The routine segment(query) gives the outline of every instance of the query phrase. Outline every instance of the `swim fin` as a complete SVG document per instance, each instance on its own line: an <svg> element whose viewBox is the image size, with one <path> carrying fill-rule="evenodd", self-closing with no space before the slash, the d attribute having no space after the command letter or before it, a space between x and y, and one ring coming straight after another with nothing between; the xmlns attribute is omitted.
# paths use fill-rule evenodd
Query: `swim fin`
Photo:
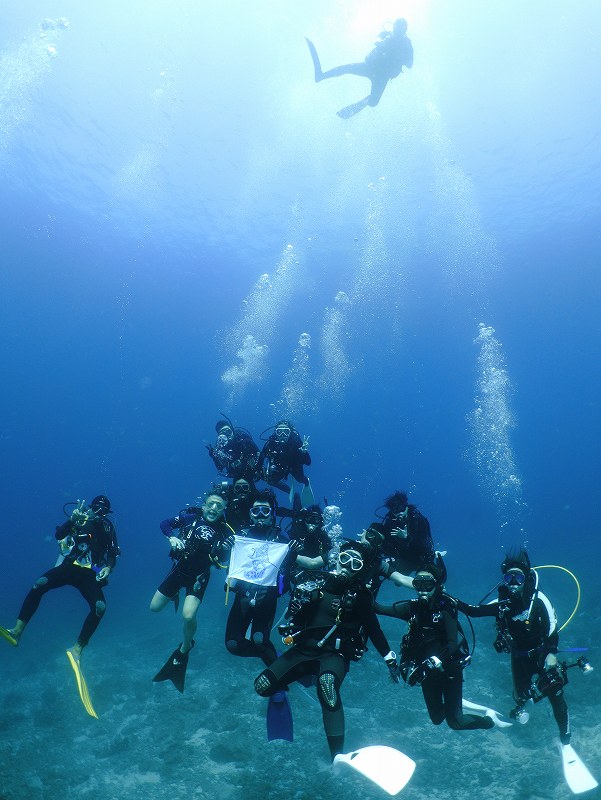
<svg viewBox="0 0 601 800"><path fill-rule="evenodd" d="M502 728L511 727L512 723L502 719L502 715L493 709L474 703L468 700L464 699L462 701L462 710L471 712L477 716L484 716L488 717L492 720L495 727Z"/></svg>
<svg viewBox="0 0 601 800"><path fill-rule="evenodd" d="M397 795L410 780L416 767L415 762L403 753L393 748L386 746L368 746L347 754L339 754L334 757L333 764L335 770L340 766L352 768L375 783L390 795Z"/></svg>
<svg viewBox="0 0 601 800"><path fill-rule="evenodd" d="M268 701L267 716L267 735L268 741L278 740L293 741L293 722L291 710L288 698L286 691L280 691L269 697Z"/></svg>
<svg viewBox="0 0 601 800"><path fill-rule="evenodd" d="M180 645L178 645L165 664L153 678L153 682L161 682L167 680L171 680L175 687L180 693L184 692L185 679L189 656L189 653L183 654L180 649ZM192 640L192 647L195 645L194 640Z"/></svg>
<svg viewBox="0 0 601 800"><path fill-rule="evenodd" d="M312 41L305 37L311 56L313 63L314 68L315 82L320 82L323 77L323 73L321 67L320 60L315 47Z"/></svg>
<svg viewBox="0 0 601 800"><path fill-rule="evenodd" d="M310 506L315 504L315 500L314 495L310 481L308 481L307 485L303 486L301 493L301 503L303 508L307 508Z"/></svg>
<svg viewBox="0 0 601 800"><path fill-rule="evenodd" d="M343 108L337 112L337 116L343 119L347 119L357 114L367 106L369 97L367 97L355 103L347 106Z"/></svg>
<svg viewBox="0 0 601 800"><path fill-rule="evenodd" d="M0 637L3 638L13 646L15 647L18 646L18 640L13 636L9 630L1 626L0 627Z"/></svg>
<svg viewBox="0 0 601 800"><path fill-rule="evenodd" d="M560 750L562 757L564 776L569 787L573 793L577 794L589 791L597 787L598 783L569 743L565 745L560 745Z"/></svg>
<svg viewBox="0 0 601 800"><path fill-rule="evenodd" d="M73 654L71 650L67 650L66 653L70 664L76 677L77 684L80 697L86 711L89 715L97 719L99 718L93 707L86 682L82 672L79 659Z"/></svg>

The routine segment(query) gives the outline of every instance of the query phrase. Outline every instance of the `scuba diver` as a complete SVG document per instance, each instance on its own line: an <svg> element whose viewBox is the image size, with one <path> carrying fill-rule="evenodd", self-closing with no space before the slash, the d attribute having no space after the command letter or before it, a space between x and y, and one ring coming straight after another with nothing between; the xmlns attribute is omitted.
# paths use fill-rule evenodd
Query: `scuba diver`
<svg viewBox="0 0 601 800"><path fill-rule="evenodd" d="M250 510L250 525L241 529L237 535L232 549L226 587L226 605L230 590L235 593L235 599L226 622L225 641L227 650L233 655L244 657L259 657L266 666L276 660L277 654L270 637L275 617L278 597L283 591L282 583L286 569L284 563L295 546L276 524L276 504L275 495L269 488L257 494ZM268 739L282 739L292 741L292 719L287 697L283 691L270 698L267 713L267 729ZM246 637L250 628L250 638Z"/></svg>
<svg viewBox="0 0 601 800"><path fill-rule="evenodd" d="M401 644L399 672L408 686L420 685L431 721L439 726L445 719L449 727L455 730L491 729L495 723L491 716L465 715L462 710L462 695L463 669L470 663L471 657L465 637L457 618L457 605L455 600L444 593L444 584L447 572L441 557L437 556L435 562L423 566L412 581L418 597L413 600L396 602L388 606L375 604L376 613L404 620L409 623L408 631L403 637Z"/></svg>
<svg viewBox="0 0 601 800"><path fill-rule="evenodd" d="M210 456L213 461L218 472L235 480L242 478L253 480L259 455L259 449L249 432L243 428L235 428L230 419L226 417L217 422L215 427L217 438L214 446L208 445L206 446Z"/></svg>
<svg viewBox="0 0 601 800"><path fill-rule="evenodd" d="M289 536L294 545L294 551L291 555L289 563L288 576L293 588L296 584L311 578L313 572L324 570L327 565L328 554L332 547L332 541L323 526L323 517L319 505L313 504L307 508L289 512L292 516L292 522L288 531ZM280 508L277 515L282 516Z"/></svg>
<svg viewBox="0 0 601 800"><path fill-rule="evenodd" d="M343 751L345 726L340 689L352 661L358 661L366 650L365 639L369 638L385 661L393 681L398 683L396 655L392 652L373 609L373 599L364 582L366 564L371 558L370 547L364 543L348 542L340 548L335 570L296 585L286 614L288 621L278 629L288 649L255 678L255 690L260 696L269 697L287 690L290 683L315 675L318 697L322 710L323 723L332 759Z"/></svg>
<svg viewBox="0 0 601 800"><path fill-rule="evenodd" d="M171 547L170 555L173 561L173 566L154 594L150 604L150 611L159 612L172 600L177 611L179 603L179 592L183 588L186 594L182 610L184 638L152 681L156 682L171 680L178 691L183 694L189 653L195 643L193 637L197 628L197 614L209 581L211 565L221 568L229 550L227 538L235 532L225 521L224 514L227 504L225 498L213 489L207 495L201 508L189 508L174 517L161 522L160 526Z"/></svg>
<svg viewBox="0 0 601 800"><path fill-rule="evenodd" d="M412 573L435 560L435 552L428 519L424 516L414 504L408 503L407 493L398 490L385 499L383 506L386 510L385 514L381 521L371 523L370 528L381 532L384 537L381 550L384 556L392 559L397 570L404 574Z"/></svg>
<svg viewBox="0 0 601 800"><path fill-rule="evenodd" d="M368 106L374 107L378 104L389 81L401 74L403 67L411 68L413 64L413 48L410 40L406 35L407 21L399 17L392 25L392 30L385 30L380 33L373 49L365 58L363 62L347 64L323 72L315 46L311 40L306 39L314 66L315 82L348 74L355 75L369 79L371 83L371 93L361 100L338 111L337 115L344 119L349 118Z"/></svg>
<svg viewBox="0 0 601 800"><path fill-rule="evenodd" d="M267 666L276 658L276 651L269 638L275 617L278 592L277 580L272 583L266 583L261 568L263 558L266 575L268 566L274 566L267 548L256 548L249 553L249 559L253 559L248 565L243 565L242 573L247 566L245 579L230 576L237 555L244 548L234 544L225 591L235 593L235 599L226 622L225 641L227 650L234 655L244 657L260 657ZM276 523L276 501L272 490L266 489L257 494L250 510L250 524L238 532L237 539L247 539L269 543L285 544L285 555L289 553L290 541ZM274 573L277 579L282 560L276 565ZM251 628L250 640L245 636Z"/></svg>
<svg viewBox="0 0 601 800"><path fill-rule="evenodd" d="M267 439L262 449L257 465L257 476L262 478L268 484L289 493L291 503L294 496L294 481L302 484L301 499L301 506L307 507L315 502L310 482L304 473L304 466L312 464L308 448L309 441L307 436L302 438L289 420L280 420L274 427L273 433ZM290 488L285 482L289 474L294 479Z"/></svg>
<svg viewBox="0 0 601 800"><path fill-rule="evenodd" d="M66 586L72 586L78 590L89 606L89 610L75 644L67 650L70 662L79 664L83 649L97 628L106 610L106 604L103 588L107 585L109 575L115 567L119 551L114 523L107 516L112 513L109 499L104 495L98 495L87 505L85 501L78 501L68 519L56 529L55 534L60 550L59 560L55 566L38 578L25 598L16 623L11 629L0 628L0 635L14 646L18 645L23 631L37 610L43 596L49 591Z"/></svg>
<svg viewBox="0 0 601 800"><path fill-rule="evenodd" d="M508 553L501 565L503 577L498 586L498 599L486 605L473 606L459 601L457 608L470 617L492 617L496 618L497 636L494 645L497 653L510 653L514 696L517 706L509 715L524 722L529 718L524 709L526 704L532 697L533 677L539 676L539 691L548 698L559 730L561 745L570 744L570 726L568 710L563 691L563 687L567 681L557 668L558 636L556 614L549 600L538 587L538 575L531 565L527 551L522 547L519 551Z"/></svg>
<svg viewBox="0 0 601 800"><path fill-rule="evenodd" d="M249 524L249 515L250 509L259 492L252 480L244 478L239 478L227 487L227 523L237 532L241 528Z"/></svg>

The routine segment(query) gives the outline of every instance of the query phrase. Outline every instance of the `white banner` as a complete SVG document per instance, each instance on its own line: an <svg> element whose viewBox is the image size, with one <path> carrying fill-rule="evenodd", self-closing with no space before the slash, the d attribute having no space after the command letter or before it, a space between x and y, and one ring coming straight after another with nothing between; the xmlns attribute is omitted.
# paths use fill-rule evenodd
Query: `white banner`
<svg viewBox="0 0 601 800"><path fill-rule="evenodd" d="M235 542L232 549L228 574L228 580L236 579L260 586L276 586L279 569L289 550L287 543L272 542L235 536Z"/></svg>

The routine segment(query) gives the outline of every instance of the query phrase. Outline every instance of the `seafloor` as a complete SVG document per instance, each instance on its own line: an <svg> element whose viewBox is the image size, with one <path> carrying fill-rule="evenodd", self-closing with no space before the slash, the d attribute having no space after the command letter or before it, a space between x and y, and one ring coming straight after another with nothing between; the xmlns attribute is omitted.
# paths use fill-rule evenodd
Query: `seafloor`
<svg viewBox="0 0 601 800"><path fill-rule="evenodd" d="M223 632L226 612L218 583L214 578L200 612L197 645L190 658L185 695L180 695L170 683L153 684L152 677L178 642L182 619L169 609L156 616L146 610L147 598L139 598L129 607L109 601L109 610L82 661L99 721L85 715L64 650L74 640L84 609L74 590L66 589L49 594L16 650L0 641L2 755L0 759L0 800L205 800L262 800L266 797L285 797L289 800L328 800L387 797L385 793L354 772L334 772L329 764L319 707L312 691L294 685L289 693L294 715L294 742L267 742L265 728L266 701L255 695L251 682L262 666L253 659L233 658L224 649ZM414 800L502 798L506 800L557 800L571 796L563 778L554 722L546 700L534 708L529 724L501 730L457 732L430 724L419 689L389 683L385 666L371 648L360 664L354 664L343 686L348 750L371 744L385 744L402 750L418 763L414 776L400 796ZM571 713L574 747L598 779L601 775L601 724L597 670L587 677L572 669L566 693ZM511 708L509 662L491 649L492 631L489 622L479 627L480 639L473 664L466 672L465 697L505 712ZM401 624L387 619L381 623L395 646L402 631ZM601 797L599 788L586 797Z"/></svg>

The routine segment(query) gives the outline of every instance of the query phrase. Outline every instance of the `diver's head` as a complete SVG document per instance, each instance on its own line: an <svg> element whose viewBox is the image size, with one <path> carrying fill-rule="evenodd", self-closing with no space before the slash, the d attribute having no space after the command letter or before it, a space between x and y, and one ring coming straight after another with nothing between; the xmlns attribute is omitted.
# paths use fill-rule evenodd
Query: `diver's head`
<svg viewBox="0 0 601 800"><path fill-rule="evenodd" d="M533 572L528 553L523 547L516 551L512 551L507 554L501 566L503 576L501 585L506 588L510 596L514 596L523 595L531 590L533 583Z"/></svg>
<svg viewBox="0 0 601 800"><path fill-rule="evenodd" d="M210 523L216 521L223 516L227 504L225 499L221 494L213 493L207 494L207 496L202 506L202 514L206 521Z"/></svg>
<svg viewBox="0 0 601 800"><path fill-rule="evenodd" d="M386 516L390 518L400 518L406 515L408 504L408 497L406 492L398 490L384 500L384 505L387 509Z"/></svg>
<svg viewBox="0 0 601 800"><path fill-rule="evenodd" d="M250 495L252 488L250 481L245 478L241 478L233 482L233 491L234 497L246 497Z"/></svg>
<svg viewBox="0 0 601 800"><path fill-rule="evenodd" d="M407 31L408 26L407 21L403 18L398 18L393 24L393 31L395 35L405 35Z"/></svg>
<svg viewBox="0 0 601 800"><path fill-rule="evenodd" d="M426 564L417 572L413 580L413 586L417 593L420 600L427 601L442 593L447 576L447 571L441 556L436 553L436 558L432 563Z"/></svg>
<svg viewBox="0 0 601 800"><path fill-rule="evenodd" d="M385 539L385 535L381 529L379 523L375 523L362 532L360 536L360 541L372 547L377 551L379 551L384 543Z"/></svg>
<svg viewBox="0 0 601 800"><path fill-rule="evenodd" d="M292 434L293 426L291 422L287 420L280 420L276 425L274 430L274 434L275 439L278 443L283 444L287 442Z"/></svg>
<svg viewBox="0 0 601 800"><path fill-rule="evenodd" d="M373 548L365 542L347 541L341 547L337 555L337 559L335 569L335 574L342 577L349 582L356 580L362 581L366 575L373 558Z"/></svg>
<svg viewBox="0 0 601 800"><path fill-rule="evenodd" d="M108 498L104 495L100 495L95 497L94 497L90 503L90 508L94 513L98 515L103 516L111 512L110 502Z"/></svg>
<svg viewBox="0 0 601 800"><path fill-rule="evenodd" d="M313 533L320 529L323 525L323 519L320 507L314 504L307 507L304 515L302 519L306 528L309 533Z"/></svg>
<svg viewBox="0 0 601 800"><path fill-rule="evenodd" d="M234 432L229 422L223 420L219 420L216 424L215 428L217 433L217 443L223 446L228 443L232 440L234 436Z"/></svg>
<svg viewBox="0 0 601 800"><path fill-rule="evenodd" d="M276 510L276 503L274 494L269 490L264 490L258 494L249 511L251 522L254 526L263 527L271 527L275 524Z"/></svg>
<svg viewBox="0 0 601 800"><path fill-rule="evenodd" d="M350 547L339 551L337 558L336 571L338 575L342 575L348 578L357 576L363 571L365 564L362 554L358 548Z"/></svg>

